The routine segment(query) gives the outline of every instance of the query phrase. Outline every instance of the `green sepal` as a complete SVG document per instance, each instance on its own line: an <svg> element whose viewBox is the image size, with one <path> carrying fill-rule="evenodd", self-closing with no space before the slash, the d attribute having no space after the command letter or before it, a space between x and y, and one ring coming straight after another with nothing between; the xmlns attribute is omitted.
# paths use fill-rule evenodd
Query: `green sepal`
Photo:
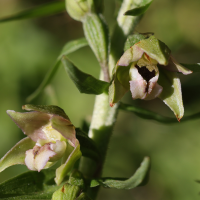
<svg viewBox="0 0 200 200"><path fill-rule="evenodd" d="M83 23L83 27L85 36L90 46L94 53L102 68L106 67L108 62L109 48L109 37L108 28L104 20L101 15L99 15L92 13L94 14L88 14L84 20Z"/></svg>
<svg viewBox="0 0 200 200"><path fill-rule="evenodd" d="M167 65L170 55L171 52L169 48L164 43L159 40L154 36L153 35L148 38L140 41L136 44L141 50L142 50L150 57L153 59L154 59L161 65Z"/></svg>
<svg viewBox="0 0 200 200"><path fill-rule="evenodd" d="M116 74L114 74L113 77L113 79L109 88L109 103L111 107L116 103L121 100L121 99L125 94L128 90L127 88L126 88L121 84L116 76Z"/></svg>
<svg viewBox="0 0 200 200"><path fill-rule="evenodd" d="M22 109L29 111L36 111L44 113L57 115L69 120L69 118L66 114L63 109L57 106L53 105L37 105L27 104L23 106L22 105Z"/></svg>
<svg viewBox="0 0 200 200"><path fill-rule="evenodd" d="M200 72L200 63L192 64L185 64L181 63L181 65L182 65L193 72Z"/></svg>
<svg viewBox="0 0 200 200"><path fill-rule="evenodd" d="M92 94L98 95L104 92L107 92L109 85L109 83L105 82L95 78L92 76L83 72L76 67L75 67L73 63L68 60L66 56L63 56L62 61L63 64L65 69L69 76L76 86L81 93Z"/></svg>
<svg viewBox="0 0 200 200"><path fill-rule="evenodd" d="M79 140L80 144L80 149L83 155L83 156L88 157L96 161L100 161L101 157L101 155L96 145L92 139L88 137L88 135L81 130L82 129L76 128L76 138Z"/></svg>
<svg viewBox="0 0 200 200"><path fill-rule="evenodd" d="M134 8L125 12L124 15L134 16L138 16L144 14L149 7L153 1L154 0L143 0L139 7Z"/></svg>
<svg viewBox="0 0 200 200"><path fill-rule="evenodd" d="M159 72L159 78L158 82L163 88L163 90L159 97L174 113L178 120L179 122L182 117L183 117L184 111L183 103L182 99L181 84L176 72L171 72L166 70L160 69Z"/></svg>
<svg viewBox="0 0 200 200"><path fill-rule="evenodd" d="M130 179L116 178L109 178L93 179L90 184L90 187L95 187L100 185L106 188L124 189L132 189L143 184L144 181L146 181L146 176L147 178L150 167L150 158L146 156L141 164L141 165L137 170L134 175L129 178Z"/></svg>
<svg viewBox="0 0 200 200"><path fill-rule="evenodd" d="M125 43L124 47L124 51L128 50L129 48L140 41L144 39L146 39L152 35L154 34L152 33L136 33L132 35L129 35Z"/></svg>
<svg viewBox="0 0 200 200"><path fill-rule="evenodd" d="M66 154L68 155L65 155L66 160L60 167L56 169L56 176L55 181L57 185L60 185L63 180L65 177L70 171L73 167L76 162L82 155L81 151L80 150L80 145L77 139L76 142L74 149L73 147L73 150L70 144L67 145Z"/></svg>
<svg viewBox="0 0 200 200"><path fill-rule="evenodd" d="M40 6L30 9L26 10L16 14L9 16L10 17L5 17L0 19L0 23L3 22L7 22L15 20L19 20L23 19L34 18L47 16L59 13L65 11L65 3L61 1L56 1L58 2L53 2L45 4L43 4Z"/></svg>
<svg viewBox="0 0 200 200"><path fill-rule="evenodd" d="M76 51L77 50L83 47L88 45L87 40L84 38L79 38L81 39L74 40L67 43L66 43L58 57L55 64L50 69L46 74L43 80L39 86L31 95L27 97L26 101L29 102L30 102L38 96L51 81L54 77L60 65L62 56L65 55L65 56Z"/></svg>
<svg viewBox="0 0 200 200"><path fill-rule="evenodd" d="M53 179L55 176L55 170L47 169L49 170L42 170L40 173L36 172L30 171L17 176L0 184L0 199L5 200L23 200L32 199L51 199L52 195L60 186L56 186L54 181Z"/></svg>
<svg viewBox="0 0 200 200"><path fill-rule="evenodd" d="M13 165L20 164L26 165L25 164L25 152L30 149L34 147L35 144L36 143L29 138L27 137L21 140L5 154L3 158L1 158L0 163L0 172L9 167Z"/></svg>

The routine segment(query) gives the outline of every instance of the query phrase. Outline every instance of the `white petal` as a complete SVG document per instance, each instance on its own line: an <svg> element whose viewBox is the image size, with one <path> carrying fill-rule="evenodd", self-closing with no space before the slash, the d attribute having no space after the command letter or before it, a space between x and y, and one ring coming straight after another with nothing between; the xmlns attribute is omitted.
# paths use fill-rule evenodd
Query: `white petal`
<svg viewBox="0 0 200 200"><path fill-rule="evenodd" d="M31 150L26 151L25 163L28 168L29 169L34 171L38 171L37 170L34 166L34 156L33 149L29 149Z"/></svg>
<svg viewBox="0 0 200 200"><path fill-rule="evenodd" d="M144 99L146 96L146 91L147 83L139 73L136 67L132 66L130 70L130 77L131 81L129 81L130 85L130 89L132 94L132 98L135 99Z"/></svg>
<svg viewBox="0 0 200 200"><path fill-rule="evenodd" d="M61 141L57 140L56 143L51 143L50 145L50 149L56 153L57 154L50 159L51 162L56 161L63 157L64 154L66 149L67 145L65 141Z"/></svg>
<svg viewBox="0 0 200 200"><path fill-rule="evenodd" d="M44 144L46 145L42 146L35 156L35 158L34 165L38 172L42 170L50 159L52 157L56 155L56 153L55 152L51 150L50 145L51 144Z"/></svg>
<svg viewBox="0 0 200 200"><path fill-rule="evenodd" d="M142 56L143 54L143 50L141 50L138 46L134 45L126 51L124 53L121 57L117 64L117 65L122 66L128 66L130 63L138 61Z"/></svg>
<svg viewBox="0 0 200 200"><path fill-rule="evenodd" d="M157 98L161 93L163 89L164 88L157 83L155 83L155 84L151 92L151 93L146 96L145 100L151 100Z"/></svg>

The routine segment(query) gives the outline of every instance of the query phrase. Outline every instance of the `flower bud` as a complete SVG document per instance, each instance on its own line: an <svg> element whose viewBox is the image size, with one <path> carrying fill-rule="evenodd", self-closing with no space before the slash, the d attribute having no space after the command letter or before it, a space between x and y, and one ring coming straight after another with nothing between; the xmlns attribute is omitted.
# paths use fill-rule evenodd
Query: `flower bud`
<svg viewBox="0 0 200 200"><path fill-rule="evenodd" d="M89 8L87 0L68 0L64 1L66 2L66 8L69 15L74 19L78 21L82 21L82 20L87 12L89 11Z"/></svg>

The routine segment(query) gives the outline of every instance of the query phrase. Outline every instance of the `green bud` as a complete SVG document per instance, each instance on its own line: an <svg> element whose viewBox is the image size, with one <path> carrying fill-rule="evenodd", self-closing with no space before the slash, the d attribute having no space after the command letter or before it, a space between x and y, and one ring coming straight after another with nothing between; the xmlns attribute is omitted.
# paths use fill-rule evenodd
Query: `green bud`
<svg viewBox="0 0 200 200"><path fill-rule="evenodd" d="M78 195L79 196L81 189L79 186L77 186L66 183L67 184L65 184L59 189L53 193L52 200L73 200L77 199Z"/></svg>
<svg viewBox="0 0 200 200"><path fill-rule="evenodd" d="M85 16L89 13L89 14L94 13L102 13L103 9L103 1L101 0L65 0L66 4L66 8L69 15L74 19L78 21L84 21Z"/></svg>
<svg viewBox="0 0 200 200"><path fill-rule="evenodd" d="M69 15L74 19L78 21L82 21L86 13L90 10L89 8L88 1L86 0L68 0L64 1L66 2L66 8Z"/></svg>
<svg viewBox="0 0 200 200"><path fill-rule="evenodd" d="M52 200L90 200L90 198L83 192L86 188L85 186L85 182L83 176L78 170L74 170L71 174L68 183L65 184L55 192L54 193L52 197Z"/></svg>

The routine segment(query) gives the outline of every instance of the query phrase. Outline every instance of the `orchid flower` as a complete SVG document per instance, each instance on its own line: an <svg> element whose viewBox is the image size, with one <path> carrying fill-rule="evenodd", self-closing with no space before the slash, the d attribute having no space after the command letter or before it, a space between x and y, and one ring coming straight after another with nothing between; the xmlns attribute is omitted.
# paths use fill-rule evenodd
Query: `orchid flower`
<svg viewBox="0 0 200 200"><path fill-rule="evenodd" d="M79 142L76 138L75 128L68 117L62 109L56 106L42 106L26 105L21 108L32 112L26 112L22 113L9 110L7 112L10 117L23 132L27 137L18 142L0 161L0 171L2 171L6 168L12 165L19 164L24 164L31 170L38 171L38 172L53 165L57 161L62 158L62 164L56 171L56 176L55 180L57 184L61 183L65 175L70 171L74 164L81 156L80 146Z"/></svg>
<svg viewBox="0 0 200 200"><path fill-rule="evenodd" d="M170 55L171 51L164 43L157 39L153 35L148 38L141 40L137 43L132 46L127 50L124 53L117 63L116 67L114 68L112 80L109 90L109 102L111 107L120 100L129 89L132 95L132 99L137 99L150 100L154 99L158 97L162 99L172 110L175 114L178 120L183 116L184 110L182 100L181 86L179 78L175 72L180 72L186 75L193 72L176 62L174 58ZM161 77L158 76L161 74Z"/></svg>

